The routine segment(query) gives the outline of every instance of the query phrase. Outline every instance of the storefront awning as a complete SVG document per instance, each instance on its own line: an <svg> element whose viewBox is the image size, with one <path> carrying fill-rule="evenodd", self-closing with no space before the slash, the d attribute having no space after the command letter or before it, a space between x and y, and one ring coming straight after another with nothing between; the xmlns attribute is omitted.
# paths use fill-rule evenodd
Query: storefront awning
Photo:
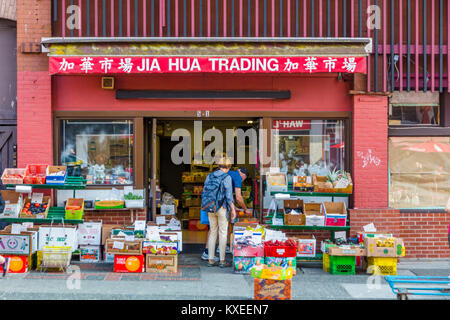
<svg viewBox="0 0 450 320"><path fill-rule="evenodd" d="M43 38L42 43L48 50L51 74L81 74L154 73L315 73L319 72L366 73L367 65L366 58L371 52L372 44L370 38L294 38L263 38L255 39L235 38L231 39L197 38L182 39L146 38Z"/></svg>

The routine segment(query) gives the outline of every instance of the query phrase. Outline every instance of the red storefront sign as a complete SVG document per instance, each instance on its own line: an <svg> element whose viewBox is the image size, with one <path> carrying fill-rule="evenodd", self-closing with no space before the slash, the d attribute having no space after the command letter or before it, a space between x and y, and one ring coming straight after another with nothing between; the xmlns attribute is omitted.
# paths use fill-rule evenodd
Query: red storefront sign
<svg viewBox="0 0 450 320"><path fill-rule="evenodd" d="M157 73L330 73L334 72L349 73L366 73L366 57L360 57L237 57L96 57L50 57L49 62L50 74L134 74Z"/></svg>
<svg viewBox="0 0 450 320"><path fill-rule="evenodd" d="M311 128L311 121L309 120L297 120L293 119L295 120L274 120L273 123L273 127L271 128L282 131L289 130L310 130Z"/></svg>

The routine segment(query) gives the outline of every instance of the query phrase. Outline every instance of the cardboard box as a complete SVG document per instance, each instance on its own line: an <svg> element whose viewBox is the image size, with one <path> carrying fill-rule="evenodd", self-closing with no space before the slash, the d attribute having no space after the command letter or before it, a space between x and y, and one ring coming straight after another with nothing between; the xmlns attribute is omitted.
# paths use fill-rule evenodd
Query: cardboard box
<svg viewBox="0 0 450 320"><path fill-rule="evenodd" d="M268 173L266 176L266 180L267 192L287 192L287 180L286 173Z"/></svg>
<svg viewBox="0 0 450 320"><path fill-rule="evenodd" d="M43 246L71 246L72 252L78 250L77 228L76 226L72 226L57 224L59 225L42 225L39 227L39 231L38 250L43 250Z"/></svg>
<svg viewBox="0 0 450 320"><path fill-rule="evenodd" d="M237 220L239 222L256 224L259 223L259 219L257 218L242 217L238 217Z"/></svg>
<svg viewBox="0 0 450 320"><path fill-rule="evenodd" d="M327 249L327 253L332 256L365 256L365 250L358 246L351 246L350 248L334 247L328 247Z"/></svg>
<svg viewBox="0 0 450 320"><path fill-rule="evenodd" d="M189 207L189 216L188 214L189 219L200 219L200 209L202 208L198 207Z"/></svg>
<svg viewBox="0 0 450 320"><path fill-rule="evenodd" d="M291 300L292 296L292 292L291 285L292 281L291 279L287 280L273 280L254 278L254 300Z"/></svg>
<svg viewBox="0 0 450 320"><path fill-rule="evenodd" d="M102 222L86 222L78 225L78 244L85 246L99 246L103 243L101 242L102 230Z"/></svg>
<svg viewBox="0 0 450 320"><path fill-rule="evenodd" d="M286 268L292 267L294 270L294 276L296 273L296 262L297 258L295 257L265 257L264 263L269 267L277 266L281 267Z"/></svg>
<svg viewBox="0 0 450 320"><path fill-rule="evenodd" d="M236 242L233 246L233 256L238 257L264 257L264 246L262 245L244 245L236 244Z"/></svg>
<svg viewBox="0 0 450 320"><path fill-rule="evenodd" d="M256 228L256 225L257 227L259 221L249 221L247 222L239 221L233 224L233 231L239 231L246 230L248 226L249 227Z"/></svg>
<svg viewBox="0 0 450 320"><path fill-rule="evenodd" d="M127 273L143 273L145 270L145 259L144 255L122 255L116 254L114 257L114 272Z"/></svg>
<svg viewBox="0 0 450 320"><path fill-rule="evenodd" d="M7 225L2 232L0 230L0 254L21 255L30 255L38 250L38 245L39 227L35 227L26 229L28 231L21 231L20 234L12 234L12 225Z"/></svg>
<svg viewBox="0 0 450 320"><path fill-rule="evenodd" d="M200 219L189 219L189 221L188 230L193 231L207 231L208 229L208 225L202 224L200 223Z"/></svg>
<svg viewBox="0 0 450 320"><path fill-rule="evenodd" d="M24 184L23 180L25 176L26 172L26 168L5 168L5 169L1 177L2 183L3 185L10 184Z"/></svg>
<svg viewBox="0 0 450 320"><path fill-rule="evenodd" d="M100 246L80 246L80 262L87 263L96 263L100 261L100 259L101 251Z"/></svg>
<svg viewBox="0 0 450 320"><path fill-rule="evenodd" d="M317 243L316 238L312 235L298 235L300 236L296 236L297 244L298 242L298 247L297 256L302 257L315 257L316 255L316 251Z"/></svg>
<svg viewBox="0 0 450 320"><path fill-rule="evenodd" d="M177 242L177 246L178 252L182 252L182 243L183 245L182 237L183 239L182 231L163 231L165 232L160 232L160 236L164 238L164 237L169 236L171 237L172 241L176 241Z"/></svg>
<svg viewBox="0 0 450 320"><path fill-rule="evenodd" d="M321 203L316 203L312 202L310 203L304 203L303 206L303 213L306 215L324 215L323 208Z"/></svg>
<svg viewBox="0 0 450 320"><path fill-rule="evenodd" d="M124 227L122 225L110 224L102 224L102 237L101 244L104 245L106 244L106 240L111 238L111 233L112 229L119 229Z"/></svg>
<svg viewBox="0 0 450 320"><path fill-rule="evenodd" d="M70 198L66 200L65 213L65 219L69 219L80 220L83 218L84 210L84 199L80 198ZM74 208L79 207L79 209L71 209L71 207Z"/></svg>
<svg viewBox="0 0 450 320"><path fill-rule="evenodd" d="M47 205L45 212L35 215L28 215L24 213L22 213L22 211L27 203L31 202L31 198L27 197L24 198L22 207L20 212L19 213L19 218L46 218L50 207L51 205L51 197L47 196L43 196L42 201L42 203Z"/></svg>
<svg viewBox="0 0 450 320"><path fill-rule="evenodd" d="M105 248L103 248L103 262L108 263L114 263L115 255L111 253L107 253Z"/></svg>
<svg viewBox="0 0 450 320"><path fill-rule="evenodd" d="M151 273L177 273L178 269L178 255L160 255L146 254L146 272Z"/></svg>
<svg viewBox="0 0 450 320"><path fill-rule="evenodd" d="M5 255L2 257L8 258L10 259L8 271L8 273L27 273L29 270L29 265L31 269L31 256L21 255ZM0 266L0 274L4 273L3 272L3 268L1 264Z"/></svg>
<svg viewBox="0 0 450 320"><path fill-rule="evenodd" d="M160 242L150 241L144 240L142 243L142 253L145 254L166 255L177 255L178 253L178 244L175 240L175 242Z"/></svg>
<svg viewBox="0 0 450 320"><path fill-rule="evenodd" d="M294 215L296 214L284 214L284 224L287 225L305 225L306 221L306 217L305 215L300 213L301 214Z"/></svg>
<svg viewBox="0 0 450 320"><path fill-rule="evenodd" d="M67 173L67 167L65 166L48 166L46 172L46 184L53 184L57 185L64 184L66 179ZM53 175L58 172L64 172L64 175Z"/></svg>
<svg viewBox="0 0 450 320"><path fill-rule="evenodd" d="M308 226L325 226L325 214L324 216L322 205L319 203L304 203L303 209L305 216L305 225Z"/></svg>
<svg viewBox="0 0 450 320"><path fill-rule="evenodd" d="M310 192L314 191L313 181L311 176L293 176L293 182L292 187L293 185L293 191L302 192Z"/></svg>
<svg viewBox="0 0 450 320"><path fill-rule="evenodd" d="M233 259L233 270L235 273L244 274L250 274L251 272L251 268L254 266L262 265L264 262L264 257L242 257L234 256Z"/></svg>
<svg viewBox="0 0 450 320"><path fill-rule="evenodd" d="M113 253L116 255L122 255L120 254L129 255L141 255L142 253L142 241L138 240L139 241L129 241L114 239L108 239L105 244L107 253Z"/></svg>
<svg viewBox="0 0 450 320"><path fill-rule="evenodd" d="M3 213L0 214L0 217L5 218L18 218L20 212L23 205L23 198L21 193L17 193L17 192L9 190L2 190L1 193L3 199L5 203Z"/></svg>
<svg viewBox="0 0 450 320"><path fill-rule="evenodd" d="M298 212L300 212L296 209L301 209L301 212L303 212L303 204L304 204L303 200L299 199L293 200L295 199L287 199L283 201L283 207L284 209L288 208L296 210Z"/></svg>
<svg viewBox="0 0 450 320"><path fill-rule="evenodd" d="M364 240L364 245L366 252L367 257L401 257L405 255L404 241L400 238L378 237L374 238L370 237L366 237ZM393 239L393 247L385 247L377 246L377 241L381 243L389 239Z"/></svg>
<svg viewBox="0 0 450 320"><path fill-rule="evenodd" d="M325 225L328 226L346 226L347 216L347 210L346 206L344 202L323 202L323 210L325 214Z"/></svg>

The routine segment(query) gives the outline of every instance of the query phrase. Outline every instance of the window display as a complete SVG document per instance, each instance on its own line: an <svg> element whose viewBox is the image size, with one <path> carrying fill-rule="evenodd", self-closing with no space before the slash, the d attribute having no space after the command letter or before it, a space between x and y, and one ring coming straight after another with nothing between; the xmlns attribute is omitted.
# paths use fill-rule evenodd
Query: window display
<svg viewBox="0 0 450 320"><path fill-rule="evenodd" d="M133 184L133 122L129 120L105 121L75 120L62 120L61 125L60 163L67 166L68 175L85 177L88 184L104 185Z"/></svg>
<svg viewBox="0 0 450 320"><path fill-rule="evenodd" d="M445 207L450 193L450 137L390 137L389 142L390 189L389 196L390 207L395 208L436 208Z"/></svg>
<svg viewBox="0 0 450 320"><path fill-rule="evenodd" d="M310 176L315 173L320 176L325 176L334 170L345 170L345 134L344 121L340 120L311 120L289 119L287 120L274 120L272 128L272 137L273 152L272 157L274 166L279 166L281 172L285 172L288 176L288 181L291 181L292 176Z"/></svg>
<svg viewBox="0 0 450 320"><path fill-rule="evenodd" d="M410 125L421 125L419 126L428 125L439 125L439 105L421 105L423 106L415 105L392 105L392 110L389 119L389 125Z"/></svg>

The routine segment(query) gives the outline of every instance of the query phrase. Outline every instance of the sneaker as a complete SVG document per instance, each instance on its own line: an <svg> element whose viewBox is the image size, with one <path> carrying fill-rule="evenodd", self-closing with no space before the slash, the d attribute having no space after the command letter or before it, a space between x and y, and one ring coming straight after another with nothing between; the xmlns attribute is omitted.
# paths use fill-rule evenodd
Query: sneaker
<svg viewBox="0 0 450 320"><path fill-rule="evenodd" d="M201 257L201 258L203 261L207 261L209 260L209 256L207 252L205 251L204 251ZM216 255L214 258L215 261L219 261L219 259Z"/></svg>

